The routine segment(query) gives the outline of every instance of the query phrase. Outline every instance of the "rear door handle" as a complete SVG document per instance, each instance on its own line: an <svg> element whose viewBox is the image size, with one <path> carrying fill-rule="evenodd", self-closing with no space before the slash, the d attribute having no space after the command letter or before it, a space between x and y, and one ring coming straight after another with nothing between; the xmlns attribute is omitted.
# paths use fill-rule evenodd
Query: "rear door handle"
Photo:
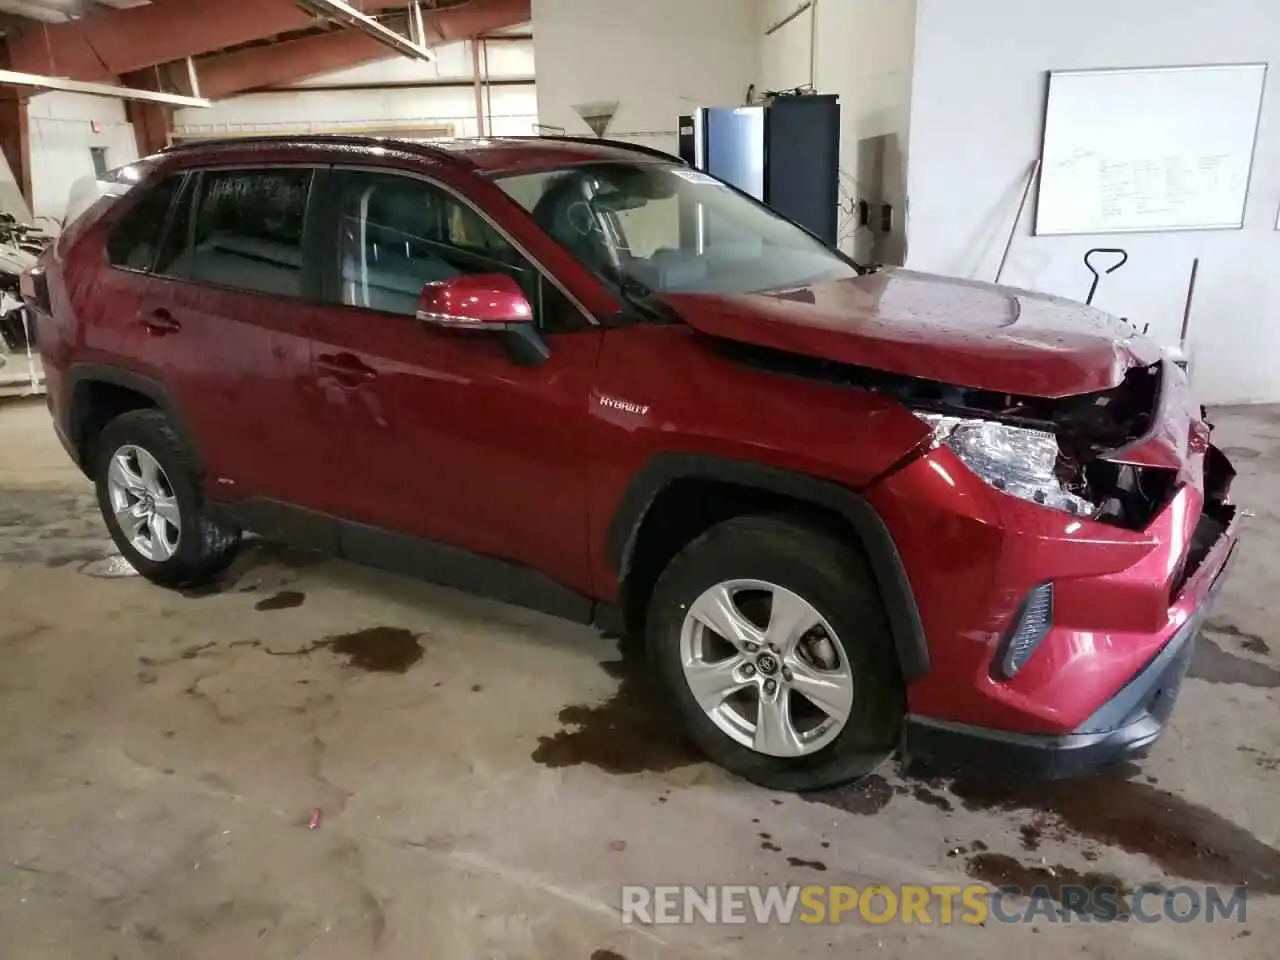
<svg viewBox="0 0 1280 960"><path fill-rule="evenodd" d="M163 335L177 332L182 328L180 323L166 308L158 308L141 315L141 322L148 331L155 335Z"/></svg>
<svg viewBox="0 0 1280 960"><path fill-rule="evenodd" d="M320 371L343 384L354 385L372 380L377 377L377 371L364 363L352 353L323 354L317 357L316 364Z"/></svg>

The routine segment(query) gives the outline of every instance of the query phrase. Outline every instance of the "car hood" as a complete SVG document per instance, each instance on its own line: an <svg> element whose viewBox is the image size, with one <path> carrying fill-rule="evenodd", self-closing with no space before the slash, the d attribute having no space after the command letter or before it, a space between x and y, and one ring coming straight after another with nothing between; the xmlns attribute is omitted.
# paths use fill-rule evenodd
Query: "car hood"
<svg viewBox="0 0 1280 960"><path fill-rule="evenodd" d="M976 389L1038 397L1061 397L1108 389L1119 384L1129 368L1158 361L1160 349L1121 320L1080 303L1041 293L890 268L856 278L754 294L667 294L662 297L694 329L716 337Z"/></svg>

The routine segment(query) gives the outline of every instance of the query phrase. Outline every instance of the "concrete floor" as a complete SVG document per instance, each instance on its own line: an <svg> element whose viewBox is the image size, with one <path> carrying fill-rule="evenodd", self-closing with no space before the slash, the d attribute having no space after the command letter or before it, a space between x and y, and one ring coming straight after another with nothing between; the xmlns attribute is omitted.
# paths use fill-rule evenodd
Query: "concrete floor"
<svg viewBox="0 0 1280 960"><path fill-rule="evenodd" d="M1239 464L1238 499L1250 510L1242 556L1206 637L1171 728L1142 769L1077 783L1006 791L905 779L892 765L860 786L811 799L772 793L738 782L689 754L647 699L644 684L618 666L615 644L590 631L448 591L260 544L244 554L223 589L186 597L119 574L89 486L58 448L40 401L0 406L0 957L19 958L503 958L793 958L862 951L889 958L1123 957L1273 957L1280 928L1280 668L1280 506L1280 411L1259 408L1219 412L1219 438ZM933 926L625 926L618 917L620 883L844 883L1057 882L1086 874L1126 882L1250 883L1246 923Z"/></svg>

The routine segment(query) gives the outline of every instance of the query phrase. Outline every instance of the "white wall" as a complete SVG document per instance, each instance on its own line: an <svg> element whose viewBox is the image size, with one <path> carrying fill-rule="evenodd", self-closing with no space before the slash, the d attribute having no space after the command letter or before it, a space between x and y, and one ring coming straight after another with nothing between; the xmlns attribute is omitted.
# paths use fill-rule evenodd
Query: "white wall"
<svg viewBox="0 0 1280 960"><path fill-rule="evenodd" d="M325 132L372 129L384 130L447 127L457 136L475 136L478 132L475 92L471 86L432 87L415 85L449 80L470 82L473 78L473 61L470 43L460 42L436 47L437 60L431 63L396 57L308 78L289 91L241 95L217 102L210 109L182 109L175 113L175 136L226 135L285 132ZM517 85L494 86L485 98L486 132L513 135L531 134L538 119L532 42L519 40L488 43L488 77L524 81ZM331 90L335 86L384 85L381 89ZM321 86L327 89L307 91L307 86Z"/></svg>
<svg viewBox="0 0 1280 960"><path fill-rule="evenodd" d="M1271 70L1262 112L1244 230L1074 237L1030 237L1031 203L1020 228L1002 281L1083 299L1092 278L1080 261L1085 250L1099 245L1127 248L1129 264L1100 282L1095 305L1140 324L1151 323L1151 336L1167 346L1176 343L1192 259L1202 258L1190 330L1193 382L1205 402L1280 401L1280 233L1275 230L1280 197L1280 81L1280 5L1272 0L1185 0L1175 8L1164 0L1076 0L1072 3L1029 3L1024 0L919 0L911 121L909 266L960 276L993 279L1028 167L1039 153L1047 70L1270 61Z"/></svg>
<svg viewBox="0 0 1280 960"><path fill-rule="evenodd" d="M861 259L901 264L905 246L906 167L916 0L815 0L807 10L780 27L776 26L801 5L797 0L762 0L759 15L760 53L759 90L786 90L812 83L817 92L841 97L842 246ZM892 203L897 214L890 234L856 227L850 206L856 199Z"/></svg>
<svg viewBox="0 0 1280 960"><path fill-rule="evenodd" d="M537 61L539 117L543 124L562 127L572 135L590 135L591 131L574 110L574 104L617 101L619 107L607 135L675 152L678 144L677 118L699 106L740 105L758 69L757 0L532 0L532 24Z"/></svg>
<svg viewBox="0 0 1280 960"><path fill-rule="evenodd" d="M32 169L33 216L64 217L71 186L79 179L94 173L90 147L105 147L107 168L123 165L138 158L133 128L126 120L123 100L60 92L51 92L33 96L28 104L30 153Z"/></svg>

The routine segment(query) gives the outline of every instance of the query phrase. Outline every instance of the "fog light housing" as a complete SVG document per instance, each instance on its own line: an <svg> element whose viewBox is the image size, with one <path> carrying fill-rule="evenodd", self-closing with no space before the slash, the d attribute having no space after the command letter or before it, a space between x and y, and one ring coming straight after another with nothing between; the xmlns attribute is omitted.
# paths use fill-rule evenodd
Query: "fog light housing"
<svg viewBox="0 0 1280 960"><path fill-rule="evenodd" d="M999 679L1008 680L1018 673L1029 660L1052 626L1053 604L1053 587L1051 583L1044 583L1033 588L1020 605L1011 627L1000 644L993 666L993 672Z"/></svg>

